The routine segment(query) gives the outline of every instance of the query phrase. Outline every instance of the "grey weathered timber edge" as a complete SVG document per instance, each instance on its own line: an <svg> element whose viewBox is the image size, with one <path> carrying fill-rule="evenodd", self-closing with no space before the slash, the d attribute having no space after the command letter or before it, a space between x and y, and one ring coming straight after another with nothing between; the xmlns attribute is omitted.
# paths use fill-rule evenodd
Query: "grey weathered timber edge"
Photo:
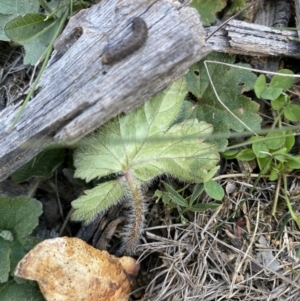
<svg viewBox="0 0 300 301"><path fill-rule="evenodd" d="M238 54L256 56L282 56L300 58L300 43L297 31L283 30L272 28L266 26L255 24L251 24L246 22L235 20L231 20L222 29L217 32L207 41L206 45L212 48L212 50L232 54ZM211 27L205 30L207 37L216 27Z"/></svg>
<svg viewBox="0 0 300 301"><path fill-rule="evenodd" d="M132 110L145 101L185 74L190 65L200 60L209 51L205 47L205 34L197 13L194 9L174 0L103 0L98 4L80 12L70 19L69 23L55 45L54 57L47 68L39 85L38 92L34 98L27 106L22 116L13 131L8 131L19 109L17 106L11 106L0 112L1 127L0 132L0 181L5 179L14 171L27 162L44 149L53 143L71 143L81 138L94 130L118 114ZM132 30L132 19L138 16L144 19L148 28L148 37L145 44L137 51L123 60L111 66L102 65L101 59L103 53L108 47L112 47L130 35Z"/></svg>

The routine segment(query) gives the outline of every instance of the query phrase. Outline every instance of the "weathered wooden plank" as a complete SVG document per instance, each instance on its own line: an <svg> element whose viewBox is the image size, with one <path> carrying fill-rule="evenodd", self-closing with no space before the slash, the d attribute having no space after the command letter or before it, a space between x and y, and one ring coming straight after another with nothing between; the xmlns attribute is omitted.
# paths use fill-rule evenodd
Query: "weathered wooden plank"
<svg viewBox="0 0 300 301"><path fill-rule="evenodd" d="M298 35L296 31L284 30L277 29L266 26L254 24L236 20L231 20L226 26L210 38L207 42L207 46L209 46L215 51L233 54L239 54L255 56L280 56L300 58L300 43L298 39ZM216 27L212 27L206 30L207 37Z"/></svg>
<svg viewBox="0 0 300 301"><path fill-rule="evenodd" d="M179 1L161 0L103 0L98 4L80 12L71 18L68 25L56 43L56 51L40 82L38 93L26 108L20 120L11 133L9 129L18 111L18 107L12 106L0 112L1 127L0 132L0 180L4 179L14 171L52 143L65 143L74 142L92 131L120 113L130 111L163 89L175 80L184 75L189 66L201 59L209 50L205 48L204 31L196 11ZM144 45L135 52L122 60L112 65L102 65L102 56L108 47L113 47L132 34L132 20L136 17L141 17L146 22L148 30L148 36Z"/></svg>

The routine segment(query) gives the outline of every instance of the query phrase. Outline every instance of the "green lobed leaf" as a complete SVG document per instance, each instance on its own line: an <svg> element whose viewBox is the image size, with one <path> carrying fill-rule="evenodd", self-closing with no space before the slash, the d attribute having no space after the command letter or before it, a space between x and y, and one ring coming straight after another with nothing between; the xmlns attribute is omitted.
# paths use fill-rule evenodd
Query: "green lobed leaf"
<svg viewBox="0 0 300 301"><path fill-rule="evenodd" d="M85 195L82 196L72 202L72 206L75 210L72 216L72 220L78 221L82 221L90 222L96 215L102 211L106 210L119 200L125 193L126 187L123 185L121 180L114 180L102 183L92 189L85 191Z"/></svg>
<svg viewBox="0 0 300 301"><path fill-rule="evenodd" d="M226 5L226 1L222 0L206 1L208 0L193 0L190 6L196 8L199 13L200 16L201 14L201 20L203 24L203 25L208 26L212 24L216 21L216 13L222 11L223 9Z"/></svg>
<svg viewBox="0 0 300 301"><path fill-rule="evenodd" d="M258 114L258 110L259 106L249 98L241 94L244 92L252 89L256 79L256 75L248 70L239 69L218 64L208 63L208 69L217 92L224 105L218 100L210 84L204 65L204 60L192 66L186 77L189 91L197 97L199 106L195 109L198 120L203 120L215 126L222 122L224 134L230 130L234 130L239 132L243 131L245 127L239 120L240 120L247 126L254 131L260 130L260 125L261 119ZM212 53L204 59L228 63L233 63L235 59L234 56L231 56ZM237 64L240 66L250 67L247 65ZM228 107L228 111L224 106Z"/></svg>
<svg viewBox="0 0 300 301"><path fill-rule="evenodd" d="M10 232L9 239L7 239L7 235L4 237L0 237L0 256L1 260L0 269L0 283L6 282L9 276L9 273L13 271L19 260L26 254L26 250L30 249L34 245L28 240L28 236L38 224L38 218L42 213L42 207L41 203L33 199L29 199L28 197L22 197L12 198L8 196L0 196L0 206L1 210L0 217L0 225L1 233L6 232Z"/></svg>
<svg viewBox="0 0 300 301"><path fill-rule="evenodd" d="M34 285L31 283L27 282L23 284L17 284L17 283L13 281L9 281L9 282L4 284L0 284L0 300L3 301L43 301L45 300L39 289L36 285Z"/></svg>
<svg viewBox="0 0 300 301"><path fill-rule="evenodd" d="M0 229L5 230L11 231L13 235L18 241L22 242L24 238L32 232L34 228L36 228L38 224L38 218L42 213L42 204L37 200L22 196L16 198L12 198L8 196L0 196L0 206L1 210L0 217Z"/></svg>
<svg viewBox="0 0 300 301"><path fill-rule="evenodd" d="M38 239L23 239L22 243L17 240L10 241L6 241L0 238L0 263L1 261L0 270L0 283L5 283L10 275L13 276L14 271L17 265L21 259L25 256L27 252L31 249L39 242ZM15 281L19 283L23 283L25 282L22 278L15 277Z"/></svg>
<svg viewBox="0 0 300 301"><path fill-rule="evenodd" d="M212 180L209 181L204 183L204 188L207 194L211 197L216 200L222 200L224 196L224 190L220 184Z"/></svg>
<svg viewBox="0 0 300 301"><path fill-rule="evenodd" d="M159 139L157 143L145 143L143 148L136 155L130 165L131 170L133 170L136 178L142 182L148 182L153 178L163 174L167 174L182 180L190 182L202 182L207 172L216 166L219 157L215 146L211 144L205 143L203 139L197 138L202 135L207 136L212 133L212 126L204 122L198 122L198 120L188 120L180 124L176 124L168 131L157 136Z"/></svg>
<svg viewBox="0 0 300 301"><path fill-rule="evenodd" d="M140 186L145 183L162 174L166 174L188 182L201 182L206 174L218 164L219 156L216 146L204 141L213 131L213 127L205 122L200 122L196 119L186 120L180 123L174 123L182 105L183 100L187 92L184 80L179 80L170 87L130 114L114 119L97 132L81 140L79 146L74 155L74 162L76 169L75 176L83 178L89 181L95 178L100 178L114 174L120 175L118 182L125 184L127 175L131 175ZM75 210L73 218L77 220L81 219L85 220L91 219L93 215L113 204L126 192L124 187L115 195L106 200L107 204L103 204L105 197L99 196L101 189L97 190L99 186L73 203Z"/></svg>
<svg viewBox="0 0 300 301"><path fill-rule="evenodd" d="M113 120L104 126L97 132L79 141L79 146L75 152L74 157L74 164L76 168L75 177L84 178L87 182L95 178L99 178L125 170L148 140L148 144L156 146L156 144L163 145L165 141L163 136L165 131L167 131L176 118L180 110L182 102L187 92L184 81L177 81L164 91L160 93L147 102L142 106L130 114ZM160 134L160 137L155 137L156 134ZM177 141L171 141L171 143L177 143Z"/></svg>
<svg viewBox="0 0 300 301"><path fill-rule="evenodd" d="M5 240L2 238L0 238L0 263L1 261L0 268L0 283L4 283L7 282L9 276L10 268L10 242Z"/></svg>
<svg viewBox="0 0 300 301"><path fill-rule="evenodd" d="M230 137L230 132L224 121L222 121L214 123L214 130L213 134L209 137L207 138L207 142L209 142L218 146L219 151L223 151L226 149L228 142L228 137ZM184 101L181 112L180 113L176 121L181 122L186 119L192 119L197 117L198 106L193 103L189 101Z"/></svg>
<svg viewBox="0 0 300 301"><path fill-rule="evenodd" d="M19 169L12 175L12 180L17 183L23 182L27 180L32 177L42 177L49 178L53 176L53 173L59 165L63 162L64 158L64 149L52 149L44 151L39 154L33 159L24 165Z"/></svg>

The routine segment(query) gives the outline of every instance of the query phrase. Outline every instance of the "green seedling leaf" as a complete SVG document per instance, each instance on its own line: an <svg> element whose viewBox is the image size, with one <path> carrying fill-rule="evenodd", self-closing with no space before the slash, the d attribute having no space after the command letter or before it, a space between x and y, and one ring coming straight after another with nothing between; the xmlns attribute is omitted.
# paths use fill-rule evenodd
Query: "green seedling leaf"
<svg viewBox="0 0 300 301"><path fill-rule="evenodd" d="M300 106L295 104L289 104L284 110L284 114L285 118L286 118L291 121L299 121L300 119Z"/></svg>
<svg viewBox="0 0 300 301"><path fill-rule="evenodd" d="M241 151L240 150L236 156L237 159L243 161L250 161L255 159L256 158L255 154L252 149L245 149Z"/></svg>
<svg viewBox="0 0 300 301"><path fill-rule="evenodd" d="M164 192L160 190L156 190L154 194L154 196L156 196L158 198L157 201L162 200L164 202L168 203L170 201L170 197L168 193L166 192Z"/></svg>
<svg viewBox="0 0 300 301"><path fill-rule="evenodd" d="M28 13L38 13L39 9L39 2L35 0L21 0L23 1L15 0L9 0L11 1L4 0L0 0L0 13L1 11L0 18L0 40L9 41L9 39L6 35L4 31L4 28L7 23L18 16L27 14Z"/></svg>
<svg viewBox="0 0 300 301"><path fill-rule="evenodd" d="M286 77L279 75L274 75L271 80L270 85L270 87L275 88L279 88L285 91L290 88L293 84L294 82L294 78L292 77ZM290 70L286 69L282 69L277 72L284 75L286 74L290 75L295 74Z"/></svg>
<svg viewBox="0 0 300 301"><path fill-rule="evenodd" d="M261 74L257 79L254 85L254 91L257 97L260 98L261 98L261 96L262 92L266 90L267 88L266 78L265 75Z"/></svg>
<svg viewBox="0 0 300 301"><path fill-rule="evenodd" d="M212 198L216 200L222 200L224 196L224 191L221 185L216 182L212 180L209 181L204 183L204 188L207 194Z"/></svg>
<svg viewBox="0 0 300 301"><path fill-rule="evenodd" d="M272 87L268 87L261 93L261 97L262 99L271 100L271 101L277 99L283 91L282 88Z"/></svg>
<svg viewBox="0 0 300 301"><path fill-rule="evenodd" d="M27 238L38 224L38 218L42 212L42 207L41 203L35 200L24 197L11 198L7 196L0 196L0 206L1 210L0 217L0 227L1 231L0 244L0 256L1 260L0 269L0 284L8 281L9 273L13 271L18 261L26 254L26 250L31 248L33 246Z"/></svg>
<svg viewBox="0 0 300 301"><path fill-rule="evenodd" d="M205 0L193 0L190 6L196 8L199 13L200 16L201 14L201 20L204 26L208 26L216 22L216 13L222 11L223 9L226 5L226 1L222 0L209 1Z"/></svg>
<svg viewBox="0 0 300 301"><path fill-rule="evenodd" d="M161 175L166 174L187 182L202 182L205 175L218 164L219 157L216 146L205 142L205 137L210 136L214 128L206 122L200 122L196 119L186 120L180 123L174 123L182 105L183 100L187 92L186 85L183 80L179 80L170 87L147 102L131 114L114 119L97 132L81 140L79 146L74 155L74 162L76 169L75 176L89 181L93 179L113 175L120 175L117 179L111 181L108 183L117 183L114 189L109 190L113 197L107 199L107 203L102 203L104 198L97 198L98 192L92 193L87 192L86 196L73 203L75 209L73 219L89 220L98 213L119 200L121 196L131 190L133 182L137 190L142 185ZM115 195L113 190L118 191Z"/></svg>
<svg viewBox="0 0 300 301"><path fill-rule="evenodd" d="M198 203L196 204L192 205L194 206L189 207L189 210L193 212L203 212L207 210L214 210L218 209L220 205L219 204L209 203Z"/></svg>
<svg viewBox="0 0 300 301"><path fill-rule="evenodd" d="M215 166L215 167L205 174L203 178L203 182L206 182L211 180L218 170L219 170L220 166Z"/></svg>
<svg viewBox="0 0 300 301"><path fill-rule="evenodd" d="M53 149L51 150L44 151L38 155L33 159L24 165L13 174L12 177L13 181L17 183L23 182L27 180L32 177L42 177L49 178L53 176L53 173L59 165L63 162L64 158L64 149Z"/></svg>
<svg viewBox="0 0 300 301"><path fill-rule="evenodd" d="M28 282L23 284L17 284L17 283L13 281L9 281L8 283L4 284L0 284L0 300L3 301L18 301L16 300L23 301L43 301L45 300L38 287Z"/></svg>
<svg viewBox="0 0 300 301"><path fill-rule="evenodd" d="M271 100L271 105L274 110L279 110L283 108L284 106L288 104L290 100L288 96L286 94L282 93L281 93L279 97L273 100Z"/></svg>
<svg viewBox="0 0 300 301"><path fill-rule="evenodd" d="M218 64L209 63L207 66L216 90L223 104L218 100L210 83L204 64L204 59L198 63L192 66L186 77L189 91L197 97L198 104L195 110L198 120L203 120L217 127L221 124L220 131L220 135L223 131L227 136L228 131L233 130L239 132L243 131L245 127L240 121L241 120L246 126L254 131L260 130L260 125L261 119L258 114L258 110L259 106L249 98L243 95L244 92L252 89L256 79L256 75L248 71ZM236 57L214 53L207 56L205 59L227 63L233 63ZM242 67L247 65L238 65Z"/></svg>
<svg viewBox="0 0 300 301"><path fill-rule="evenodd" d="M194 203L198 198L203 191L204 189L204 187L202 183L197 183L199 184L196 184L193 190L192 197L191 195L190 201L190 205L194 204Z"/></svg>
<svg viewBox="0 0 300 301"><path fill-rule="evenodd" d="M266 136L266 138L264 142L266 146L270 149L275 150L283 146L285 142L285 132L281 131L283 132L269 132Z"/></svg>
<svg viewBox="0 0 300 301"><path fill-rule="evenodd" d="M188 207L189 204L187 202L177 191L173 189L174 188L167 183L163 181L161 181L164 185L169 194L172 201L178 205L182 207Z"/></svg>

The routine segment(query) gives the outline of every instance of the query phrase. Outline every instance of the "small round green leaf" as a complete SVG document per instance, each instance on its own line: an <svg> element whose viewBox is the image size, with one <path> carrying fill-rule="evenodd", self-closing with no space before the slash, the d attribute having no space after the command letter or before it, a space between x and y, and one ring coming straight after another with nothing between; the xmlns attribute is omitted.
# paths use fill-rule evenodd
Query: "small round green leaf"
<svg viewBox="0 0 300 301"><path fill-rule="evenodd" d="M300 156L291 156L293 155L286 157L286 163L289 168L294 169L300 169Z"/></svg>
<svg viewBox="0 0 300 301"><path fill-rule="evenodd" d="M239 152L238 150L233 149L231 150L227 150L221 153L221 156L226 159L232 159L236 158L236 157Z"/></svg>
<svg viewBox="0 0 300 301"><path fill-rule="evenodd" d="M252 145L253 152L254 152L256 157L259 158L264 158L269 156L269 149L264 142L257 142Z"/></svg>
<svg viewBox="0 0 300 301"><path fill-rule="evenodd" d="M294 78L292 77L286 77L284 76L285 74L290 75L294 74L291 70L285 69L283 69L277 72L284 75L283 76L279 75L274 75L270 83L270 87L275 88L279 88L285 91L290 88L293 84L294 82Z"/></svg>
<svg viewBox="0 0 300 301"><path fill-rule="evenodd" d="M279 95L279 97L273 100L271 100L271 105L274 110L279 110L283 108L288 102L289 101L289 97L285 94L284 95L283 93Z"/></svg>
<svg viewBox="0 0 300 301"><path fill-rule="evenodd" d="M279 97L283 90L281 89L283 88L271 87L267 87L261 94L261 98L268 100L273 100Z"/></svg>
<svg viewBox="0 0 300 301"><path fill-rule="evenodd" d="M256 156L255 155L252 149L245 149L241 151L237 154L236 158L239 160L244 161L250 161L254 159L255 159Z"/></svg>
<svg viewBox="0 0 300 301"><path fill-rule="evenodd" d="M221 185L216 182L212 180L209 181L204 183L204 188L207 194L212 198L216 200L222 200L222 199L224 196L224 191Z"/></svg>
<svg viewBox="0 0 300 301"><path fill-rule="evenodd" d="M285 133L283 132L269 132L266 136L265 142L264 142L266 146L270 149L275 150L283 146L283 145L285 141Z"/></svg>
<svg viewBox="0 0 300 301"><path fill-rule="evenodd" d="M284 132L286 136L285 139L284 147L288 150L286 151L289 152L291 150L295 143L295 137L292 131L290 130L288 130Z"/></svg>
<svg viewBox="0 0 300 301"><path fill-rule="evenodd" d="M260 98L261 98L261 95L263 91L267 88L266 79L265 75L261 74L257 79L254 85L254 91L257 97Z"/></svg>
<svg viewBox="0 0 300 301"><path fill-rule="evenodd" d="M286 118L291 121L299 121L300 119L300 106L295 104L289 104L284 110L284 114L285 118Z"/></svg>

